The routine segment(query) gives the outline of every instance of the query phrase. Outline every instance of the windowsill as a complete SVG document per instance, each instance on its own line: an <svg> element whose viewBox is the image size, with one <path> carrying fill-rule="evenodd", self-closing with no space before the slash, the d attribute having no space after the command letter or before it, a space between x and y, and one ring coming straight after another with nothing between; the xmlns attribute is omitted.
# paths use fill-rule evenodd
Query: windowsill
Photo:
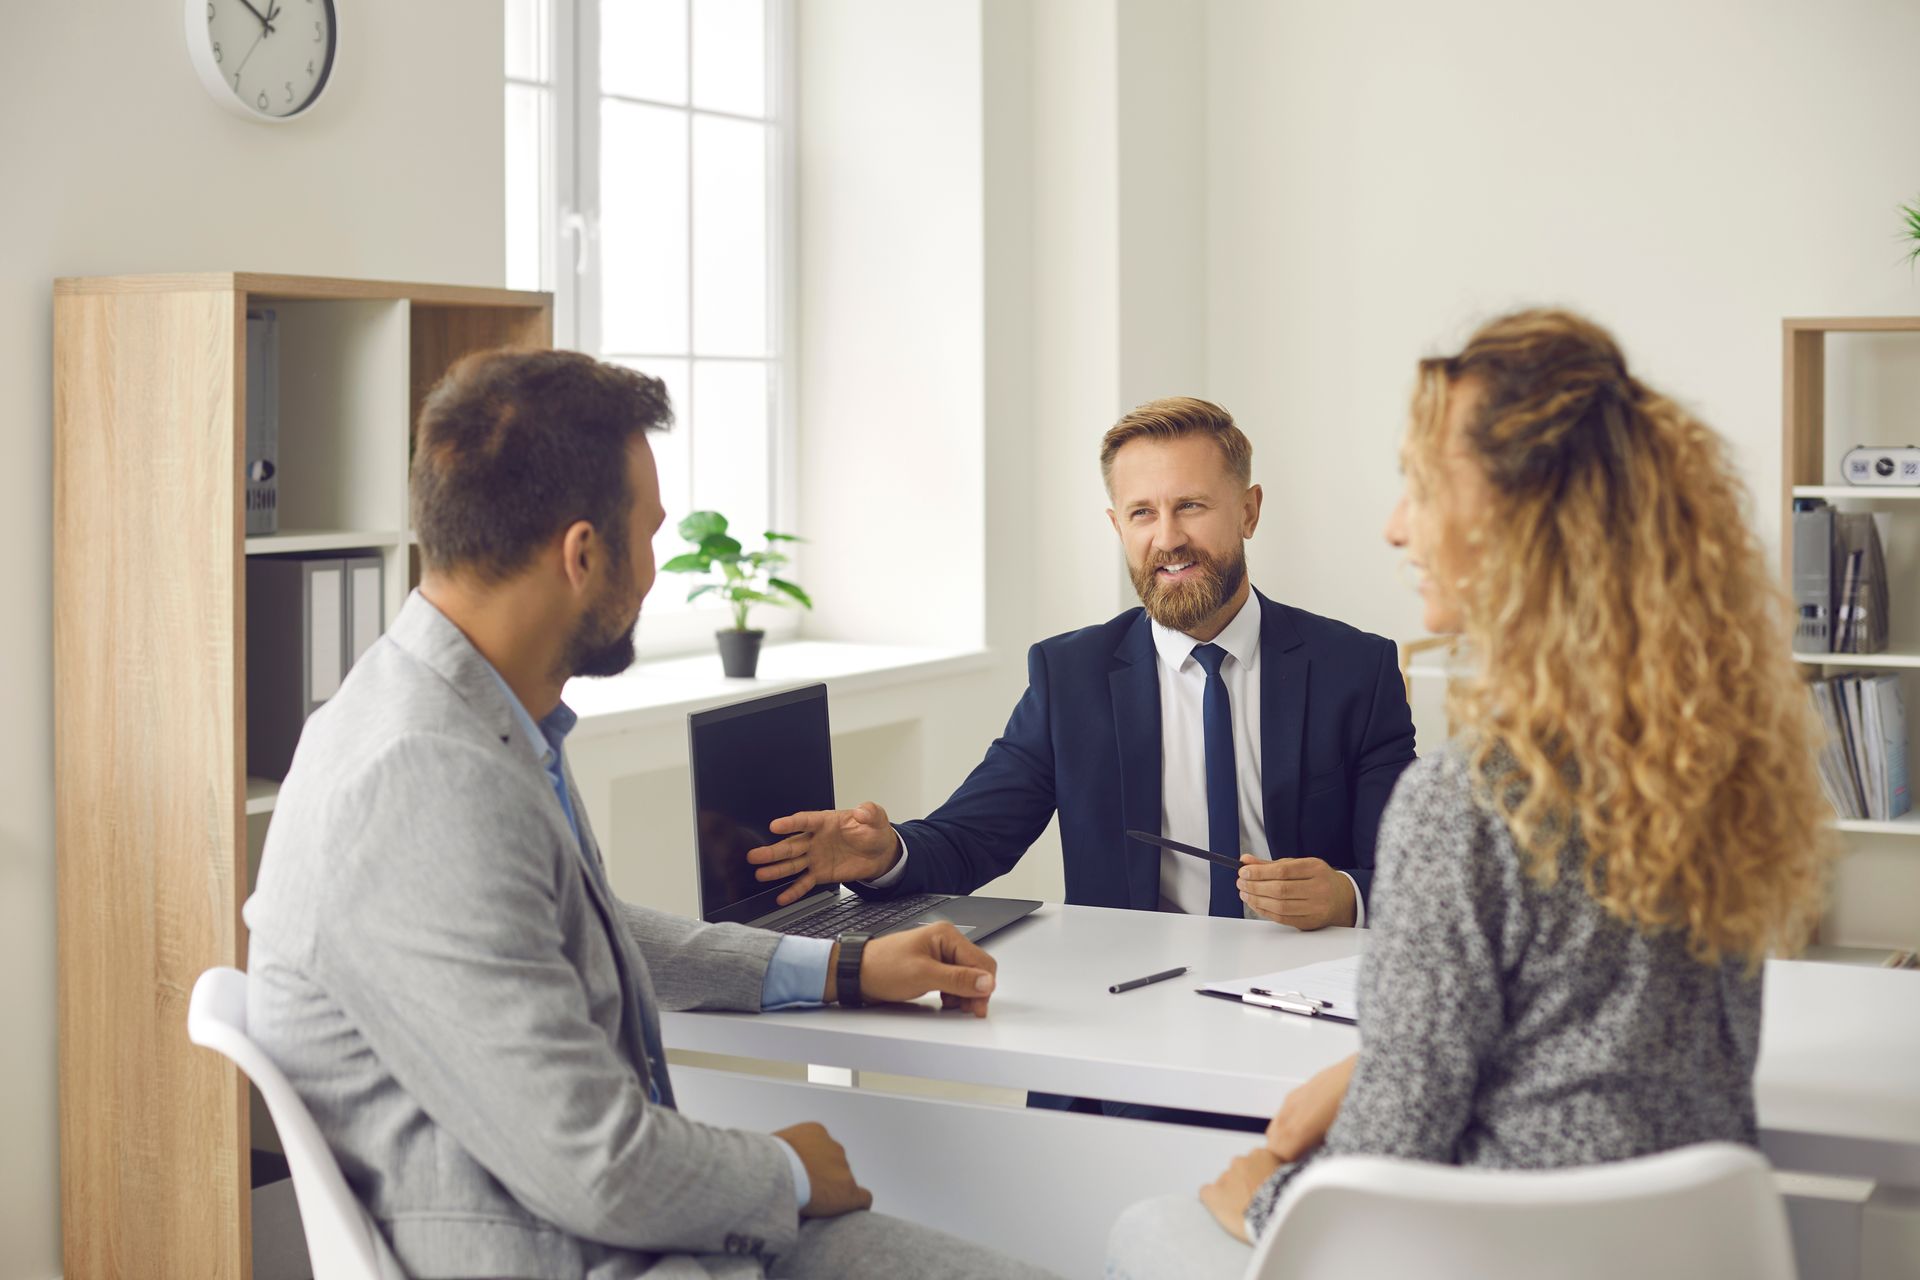
<svg viewBox="0 0 1920 1280"><path fill-rule="evenodd" d="M730 679L722 675L717 652L639 662L621 675L602 679L575 678L567 684L564 699L580 718L572 737L576 740L659 726L680 720L689 711L824 681L835 696L987 670L992 658L986 649L943 649L800 640L768 645L762 652L756 679Z"/></svg>

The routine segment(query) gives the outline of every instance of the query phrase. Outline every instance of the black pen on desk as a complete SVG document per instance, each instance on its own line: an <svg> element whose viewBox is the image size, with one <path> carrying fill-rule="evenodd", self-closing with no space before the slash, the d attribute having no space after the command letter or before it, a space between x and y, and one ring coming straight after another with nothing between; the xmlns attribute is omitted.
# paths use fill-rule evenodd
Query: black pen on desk
<svg viewBox="0 0 1920 1280"><path fill-rule="evenodd" d="M1187 966L1179 967L1144 977L1115 984L1109 987L1110 993L1117 994L1136 989L1154 983L1181 976L1187 972Z"/></svg>

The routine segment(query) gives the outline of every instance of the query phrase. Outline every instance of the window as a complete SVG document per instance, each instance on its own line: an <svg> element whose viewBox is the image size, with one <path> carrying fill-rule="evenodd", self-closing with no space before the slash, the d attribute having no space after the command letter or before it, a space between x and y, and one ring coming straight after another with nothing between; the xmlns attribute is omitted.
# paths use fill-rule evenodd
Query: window
<svg viewBox="0 0 1920 1280"><path fill-rule="evenodd" d="M556 341L662 378L669 390L678 420L673 431L652 439L668 518L655 548L662 561L684 549L674 527L690 510L719 509L751 550L764 530L790 524L785 484L791 371L786 359L790 273L789 59L785 0L508 0L506 55L506 267L509 287L552 289L556 298ZM684 602L692 580L664 574L647 601L641 638L648 652L703 644L725 614ZM789 631L796 622L785 610L756 610L754 624Z"/></svg>

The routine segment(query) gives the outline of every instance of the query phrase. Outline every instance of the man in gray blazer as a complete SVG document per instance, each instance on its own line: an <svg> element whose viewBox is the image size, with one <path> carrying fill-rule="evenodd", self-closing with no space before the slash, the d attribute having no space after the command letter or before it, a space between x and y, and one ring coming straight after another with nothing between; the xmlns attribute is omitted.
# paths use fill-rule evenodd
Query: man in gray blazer
<svg viewBox="0 0 1920 1280"><path fill-rule="evenodd" d="M426 575L392 626L306 727L279 798L246 920L250 928L249 1026L309 1106L350 1181L410 1274L418 1277L847 1276L1035 1276L1037 1271L928 1229L872 1214L839 1146L816 1124L761 1135L699 1122L678 1113L659 1035L659 1008L751 1010L819 1003L900 1000L939 990L946 1005L985 1015L995 963L947 925L877 938L841 965L838 945L730 925L708 926L617 900L563 758L574 717L560 698L570 676L615 674L630 664L640 604L655 575L650 541L664 518L647 433L672 421L659 381L568 352L495 352L462 360L425 401L416 434L411 497Z"/></svg>

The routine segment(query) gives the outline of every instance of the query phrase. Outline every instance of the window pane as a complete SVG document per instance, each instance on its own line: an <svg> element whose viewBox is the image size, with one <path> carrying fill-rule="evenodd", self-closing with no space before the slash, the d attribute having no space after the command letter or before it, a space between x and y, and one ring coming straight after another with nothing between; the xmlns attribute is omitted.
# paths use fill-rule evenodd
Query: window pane
<svg viewBox="0 0 1920 1280"><path fill-rule="evenodd" d="M601 0L600 23L601 89L605 92L669 103L687 102L687 35L686 0Z"/></svg>
<svg viewBox="0 0 1920 1280"><path fill-rule="evenodd" d="M687 172L687 115L681 111L610 101L603 102L601 147L602 351L610 353L652 354L686 352L688 341Z"/></svg>
<svg viewBox="0 0 1920 1280"><path fill-rule="evenodd" d="M694 119L694 351L703 355L763 355L768 353L768 223L767 126L718 117L701 116Z"/></svg>
<svg viewBox="0 0 1920 1280"><path fill-rule="evenodd" d="M729 518L730 530L750 550L760 549L771 514L769 470L769 366L758 362L695 362L693 371L692 494L694 509L716 509Z"/></svg>
<svg viewBox="0 0 1920 1280"><path fill-rule="evenodd" d="M549 81L551 77L550 48L551 0L506 0L506 21L505 64L507 76L527 80Z"/></svg>
<svg viewBox="0 0 1920 1280"><path fill-rule="evenodd" d="M542 288L542 268L550 235L546 216L553 202L544 170L550 90L508 83L506 87L505 226L506 248L506 281L509 288L535 290Z"/></svg>
<svg viewBox="0 0 1920 1280"><path fill-rule="evenodd" d="M765 23L764 0L693 0L693 71L694 105L708 109L758 116L766 115Z"/></svg>
<svg viewBox="0 0 1920 1280"><path fill-rule="evenodd" d="M677 530L678 523L691 511L691 430L688 394L689 369L687 361L659 360L619 362L664 381L677 421L666 432L650 432L647 437L655 461L665 519L653 542L656 567L687 549ZM686 596L699 579L681 574L659 574L644 606L648 614L683 609Z"/></svg>

